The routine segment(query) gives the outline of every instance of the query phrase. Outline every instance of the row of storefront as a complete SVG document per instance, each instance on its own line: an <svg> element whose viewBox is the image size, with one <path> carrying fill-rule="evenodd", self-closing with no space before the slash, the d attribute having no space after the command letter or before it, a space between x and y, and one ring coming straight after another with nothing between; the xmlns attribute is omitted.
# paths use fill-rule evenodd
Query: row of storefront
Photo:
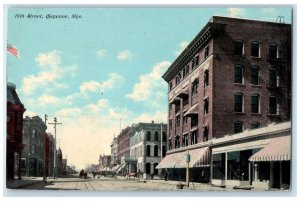
<svg viewBox="0 0 300 201"><path fill-rule="evenodd" d="M166 156L156 168L167 170L169 179L185 181L186 177L186 154L189 153L190 157L189 168L190 166L190 181L201 182L205 182L220 186L233 187L249 186L251 188L266 189L276 188L285 189L289 188L290 182L291 162L291 122L284 122L286 123L274 124L262 128L244 131L243 133L229 135L202 143L169 151Z"/></svg>

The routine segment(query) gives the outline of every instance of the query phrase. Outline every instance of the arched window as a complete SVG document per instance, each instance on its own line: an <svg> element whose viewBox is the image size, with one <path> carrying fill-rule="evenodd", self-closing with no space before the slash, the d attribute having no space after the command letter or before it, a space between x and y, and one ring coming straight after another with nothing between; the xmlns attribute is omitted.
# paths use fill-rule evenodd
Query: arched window
<svg viewBox="0 0 300 201"><path fill-rule="evenodd" d="M196 144L197 144L198 140L198 131L196 130L192 132L191 139L191 145Z"/></svg>
<svg viewBox="0 0 300 201"><path fill-rule="evenodd" d="M209 103L208 98L205 98L204 101L204 114L208 114L209 110Z"/></svg>
<svg viewBox="0 0 300 201"><path fill-rule="evenodd" d="M155 130L154 139L155 141L159 141L159 133L156 131Z"/></svg>
<svg viewBox="0 0 300 201"><path fill-rule="evenodd" d="M158 145L154 145L154 156L158 156Z"/></svg>
<svg viewBox="0 0 300 201"><path fill-rule="evenodd" d="M146 156L151 156L151 146L150 145L146 145Z"/></svg>
<svg viewBox="0 0 300 201"><path fill-rule="evenodd" d="M32 138L35 139L36 137L36 129L33 128L32 131Z"/></svg>
<svg viewBox="0 0 300 201"><path fill-rule="evenodd" d="M253 66L251 69L251 84L256 85L260 84L259 83L259 67L257 66Z"/></svg>
<svg viewBox="0 0 300 201"><path fill-rule="evenodd" d="M149 131L147 131L146 139L147 141L151 141L151 132Z"/></svg>
<svg viewBox="0 0 300 201"><path fill-rule="evenodd" d="M260 46L259 42L255 41L253 42L251 42L251 56L254 57L260 57Z"/></svg>
<svg viewBox="0 0 300 201"><path fill-rule="evenodd" d="M196 79L195 80L192 84L192 95L193 95L198 93L199 79L198 78Z"/></svg>
<svg viewBox="0 0 300 201"><path fill-rule="evenodd" d="M236 133L243 132L244 128L244 123L241 121L236 121L238 122L234 122L234 133Z"/></svg>
<svg viewBox="0 0 300 201"><path fill-rule="evenodd" d="M251 113L256 113L256 114L260 113L260 95L258 94L253 94L251 97Z"/></svg>
<svg viewBox="0 0 300 201"><path fill-rule="evenodd" d="M204 72L204 85L206 88L209 84L209 71L206 69Z"/></svg>
<svg viewBox="0 0 300 201"><path fill-rule="evenodd" d="M180 83L181 79L181 74L180 71L176 77L176 86Z"/></svg>
<svg viewBox="0 0 300 201"><path fill-rule="evenodd" d="M269 45L269 59L273 60L274 59L278 58L278 45L274 43L273 43Z"/></svg>
<svg viewBox="0 0 300 201"><path fill-rule="evenodd" d="M244 82L244 69L242 65L235 65L234 68L234 83L236 83L243 84Z"/></svg>
<svg viewBox="0 0 300 201"><path fill-rule="evenodd" d="M209 133L208 126L206 126L204 128L203 135L203 139L204 143L206 141L208 141L208 135Z"/></svg>
<svg viewBox="0 0 300 201"><path fill-rule="evenodd" d="M151 172L151 163L147 162L149 163L146 163L146 174L150 174Z"/></svg>
<svg viewBox="0 0 300 201"><path fill-rule="evenodd" d="M234 112L243 112L243 102L244 102L243 98L243 94L241 93L236 93L234 96Z"/></svg>
<svg viewBox="0 0 300 201"><path fill-rule="evenodd" d="M32 144L31 149L31 153L34 154L36 153L36 145L34 144Z"/></svg>

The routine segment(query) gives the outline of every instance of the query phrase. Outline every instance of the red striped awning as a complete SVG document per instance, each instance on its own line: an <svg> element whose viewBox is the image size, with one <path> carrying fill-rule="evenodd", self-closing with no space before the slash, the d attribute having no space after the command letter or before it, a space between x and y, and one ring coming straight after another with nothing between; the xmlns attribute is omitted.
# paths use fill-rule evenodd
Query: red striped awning
<svg viewBox="0 0 300 201"><path fill-rule="evenodd" d="M180 152L178 153L174 153L167 155L166 156L156 167L157 169L166 168L175 168L175 167L177 163L178 162L183 158L184 160L185 156L185 152Z"/></svg>
<svg viewBox="0 0 300 201"><path fill-rule="evenodd" d="M190 150L189 149L190 159L190 167L199 167L208 166L210 163L210 156L209 147L203 147L205 148L201 148ZM186 161L185 156L187 153L188 152L183 152L184 154L184 158L183 158L179 161L177 163L175 167L178 168L185 168L186 166Z"/></svg>
<svg viewBox="0 0 300 201"><path fill-rule="evenodd" d="M267 145L262 149L253 155L249 158L249 161L257 162L262 161L288 161L290 160L291 150L291 137L289 134L288 136L278 137L271 140L270 141L268 145Z"/></svg>
<svg viewBox="0 0 300 201"><path fill-rule="evenodd" d="M186 156L187 152L186 151L182 151L182 152L175 153L167 155L156 167L157 169L166 168L185 168L186 166ZM190 159L190 167L199 167L208 166L210 163L210 151L209 147L203 147L205 148L201 148L190 150L189 149Z"/></svg>

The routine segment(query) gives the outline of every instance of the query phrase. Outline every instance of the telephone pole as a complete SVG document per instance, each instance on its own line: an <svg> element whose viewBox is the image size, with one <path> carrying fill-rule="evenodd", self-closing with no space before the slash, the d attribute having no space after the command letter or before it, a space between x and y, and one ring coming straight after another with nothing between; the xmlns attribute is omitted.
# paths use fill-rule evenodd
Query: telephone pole
<svg viewBox="0 0 300 201"><path fill-rule="evenodd" d="M54 126L55 135L54 146L54 161L53 174L53 178L57 177L56 176L56 167L57 169L56 165L57 167L56 162L56 125L60 125L63 123L57 123L57 119L58 118L54 117L54 123L47 123L49 124L53 124Z"/></svg>
<svg viewBox="0 0 300 201"><path fill-rule="evenodd" d="M46 182L46 135L47 135L45 131L44 136L44 157L43 155L44 159L44 163L43 174L43 181ZM46 117L48 117L46 113L44 117L44 122L47 130L47 122L48 118Z"/></svg>

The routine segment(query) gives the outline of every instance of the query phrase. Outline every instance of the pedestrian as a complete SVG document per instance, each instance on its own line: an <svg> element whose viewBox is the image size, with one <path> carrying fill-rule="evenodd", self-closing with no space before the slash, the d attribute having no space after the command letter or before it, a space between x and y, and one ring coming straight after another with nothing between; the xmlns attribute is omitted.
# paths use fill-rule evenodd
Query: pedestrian
<svg viewBox="0 0 300 201"><path fill-rule="evenodd" d="M203 169L201 172L201 182L204 183L205 173L205 171Z"/></svg>
<svg viewBox="0 0 300 201"><path fill-rule="evenodd" d="M166 168L164 178L166 182L168 179L168 172Z"/></svg>

